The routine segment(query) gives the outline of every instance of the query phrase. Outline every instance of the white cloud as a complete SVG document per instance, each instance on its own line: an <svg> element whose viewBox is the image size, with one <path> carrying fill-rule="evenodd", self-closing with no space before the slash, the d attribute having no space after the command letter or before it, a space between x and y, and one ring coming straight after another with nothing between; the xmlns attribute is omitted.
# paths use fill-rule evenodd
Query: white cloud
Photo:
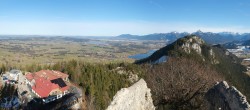
<svg viewBox="0 0 250 110"><path fill-rule="evenodd" d="M136 22L0 22L0 34L21 34L28 35L26 34L33 35L79 35L88 36L86 35L95 36L114 36L122 34L134 34L138 35L156 33L164 33L172 31L187 32L193 32L199 30L199 29L205 32L220 32L224 31L237 32L243 33L244 32L250 32L250 28L248 28L240 26L207 26L199 25L192 23L166 23L152 22L138 21Z"/></svg>

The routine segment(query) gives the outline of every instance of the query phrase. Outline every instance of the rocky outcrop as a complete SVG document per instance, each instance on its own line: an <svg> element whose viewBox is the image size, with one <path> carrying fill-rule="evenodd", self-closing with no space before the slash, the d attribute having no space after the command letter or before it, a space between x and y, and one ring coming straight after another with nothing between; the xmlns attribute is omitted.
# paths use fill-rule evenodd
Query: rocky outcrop
<svg viewBox="0 0 250 110"><path fill-rule="evenodd" d="M250 106L246 99L246 97L239 91L234 87L232 85L231 87L228 85L226 81L221 81L223 82L218 83L212 88L207 92L205 96L209 104L209 109L212 110L219 110L217 109L226 110L250 110Z"/></svg>
<svg viewBox="0 0 250 110"><path fill-rule="evenodd" d="M142 79L139 80L139 81L130 87L126 88L122 88L121 90L117 92L113 99L113 100L109 106L108 106L107 110L154 110L155 108L153 104L153 99L152 101L150 90L147 86L146 82Z"/></svg>
<svg viewBox="0 0 250 110"><path fill-rule="evenodd" d="M211 60L211 64L219 64L219 61L216 59L215 54L213 51L213 49L210 49L209 52Z"/></svg>
<svg viewBox="0 0 250 110"><path fill-rule="evenodd" d="M209 56L210 58L209 52L209 48L210 50L211 46L206 44L204 40L199 37L195 35L190 35L183 37L172 43L156 51L150 56L149 57L138 60L134 63L138 64L147 63L158 64L153 62L157 62L160 59L165 57L165 59L168 57L178 57L183 56L181 57L196 55L196 54L200 55L204 62ZM163 60L164 63L167 60ZM205 54L207 55L204 55Z"/></svg>
<svg viewBox="0 0 250 110"><path fill-rule="evenodd" d="M128 76L128 80L132 83L134 83L138 81L139 79L138 75L137 74L132 72L133 71L127 71L122 67L117 67L117 68L112 71L114 71L119 74L122 75L127 75Z"/></svg>
<svg viewBox="0 0 250 110"><path fill-rule="evenodd" d="M194 50L199 54L201 54L201 45L205 44L204 43L204 41L200 38L196 36L192 36L194 37L186 38L188 39L184 42L183 43L181 47L183 48L185 52L190 53L192 48Z"/></svg>

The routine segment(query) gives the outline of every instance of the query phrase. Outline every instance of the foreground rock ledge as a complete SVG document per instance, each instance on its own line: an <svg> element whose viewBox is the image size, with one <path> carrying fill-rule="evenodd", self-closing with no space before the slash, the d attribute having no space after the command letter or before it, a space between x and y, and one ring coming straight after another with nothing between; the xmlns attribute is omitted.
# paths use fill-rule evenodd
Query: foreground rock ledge
<svg viewBox="0 0 250 110"><path fill-rule="evenodd" d="M118 91L114 97L112 102L111 103L108 107L107 110L154 110L155 108L153 104L153 101L151 95L150 90L147 86L146 82L142 79L141 79L136 83L132 85L133 86L127 88L123 88L119 91Z"/></svg>
<svg viewBox="0 0 250 110"><path fill-rule="evenodd" d="M219 109L224 110L250 110L250 106L246 99L246 97L239 91L234 87L232 86L230 87L227 83L226 81L221 81L223 82L218 83L206 93L206 98L210 106L209 107L210 110L215 110Z"/></svg>

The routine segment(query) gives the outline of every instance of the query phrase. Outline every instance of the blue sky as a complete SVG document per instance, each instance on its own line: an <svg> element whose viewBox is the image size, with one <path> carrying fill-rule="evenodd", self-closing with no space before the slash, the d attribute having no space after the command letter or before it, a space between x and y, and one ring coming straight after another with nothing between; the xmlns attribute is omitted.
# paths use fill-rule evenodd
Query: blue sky
<svg viewBox="0 0 250 110"><path fill-rule="evenodd" d="M0 0L0 34L11 34L34 35L79 35L88 36L86 35L95 36L115 36L121 34L136 34L138 35L154 33L164 33L174 31L185 32L193 32L198 30L214 32L228 31L235 32L250 32L250 0Z"/></svg>

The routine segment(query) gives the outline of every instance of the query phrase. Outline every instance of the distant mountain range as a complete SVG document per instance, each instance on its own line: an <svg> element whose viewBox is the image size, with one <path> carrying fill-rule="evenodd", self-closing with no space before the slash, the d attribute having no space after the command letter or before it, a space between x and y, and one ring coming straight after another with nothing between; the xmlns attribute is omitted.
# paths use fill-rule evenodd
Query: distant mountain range
<svg viewBox="0 0 250 110"><path fill-rule="evenodd" d="M124 34L117 36L117 38L126 39L144 40L167 40L169 44L175 41L179 38L183 37L187 35L196 35L202 38L206 43L213 44L221 44L230 42L235 41L239 41L250 40L250 33L243 33L243 34L228 32L221 32L217 33L209 32L203 32L199 30L196 32L191 33L185 32L178 32L162 33L158 33L146 35L138 35Z"/></svg>
<svg viewBox="0 0 250 110"><path fill-rule="evenodd" d="M168 33L160 33L145 35L141 36L137 35L123 34L117 37L120 38L129 39L144 40L164 40L175 41L175 40L184 36L189 35L189 33L185 32L181 33L175 32L172 32Z"/></svg>
<svg viewBox="0 0 250 110"><path fill-rule="evenodd" d="M250 40L250 33L245 33L239 34L241 33L225 32L220 32L216 33L210 32L203 32L199 30L197 31L192 33L184 32L177 32L161 33L157 33L145 35L138 35L124 34L117 36L54 36L36 35L0 35L0 39L13 39L11 38L17 39L36 38L44 38L42 37L51 38L58 38L69 39L79 41L83 41L80 39L85 39L83 40L90 39L105 39L109 40L111 39L118 40L122 39L129 40L166 40L169 45L178 39L188 35L196 35L202 38L206 43L211 44L223 44L235 41L240 42L248 40Z"/></svg>

